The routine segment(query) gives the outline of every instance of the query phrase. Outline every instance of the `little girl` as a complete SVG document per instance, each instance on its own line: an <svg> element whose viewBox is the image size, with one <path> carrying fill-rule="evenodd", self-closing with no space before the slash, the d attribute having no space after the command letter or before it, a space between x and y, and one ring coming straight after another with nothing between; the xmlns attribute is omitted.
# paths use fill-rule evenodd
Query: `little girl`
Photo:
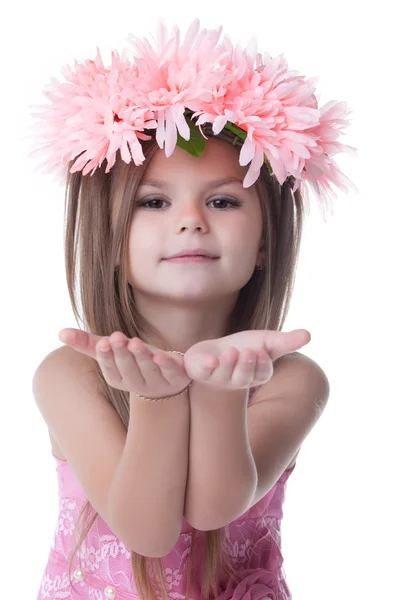
<svg viewBox="0 0 400 600"><path fill-rule="evenodd" d="M136 52L133 62L113 52L111 68L104 68L101 57L63 69L68 84L54 80L45 93L53 104L44 108L41 153L47 153L47 165L63 177L66 185L66 227L65 248L67 279L74 315L83 322L83 329L63 329L58 336L64 345L47 355L35 371L32 392L47 426L58 473L59 518L37 599L142 599L288 600L291 596L283 567L280 531L286 482L294 468L298 451L325 408L329 394L329 380L316 362L296 351L310 342L310 333L304 329L282 333L294 284L308 183L323 203L329 202L330 182L346 191L345 178L330 155L355 149L335 141L348 113L344 102L318 107L312 82L287 69L285 58L256 54L254 42L243 51L227 38L219 42L221 30L201 31L196 19L182 41L177 27L170 38L160 23L157 48L131 37ZM82 302L79 313L76 280Z"/></svg>

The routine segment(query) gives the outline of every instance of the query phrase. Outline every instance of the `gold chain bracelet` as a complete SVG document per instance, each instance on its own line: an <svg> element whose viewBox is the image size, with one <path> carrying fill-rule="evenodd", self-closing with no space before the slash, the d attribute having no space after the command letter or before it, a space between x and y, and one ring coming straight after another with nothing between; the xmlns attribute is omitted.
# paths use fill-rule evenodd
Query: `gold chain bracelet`
<svg viewBox="0 0 400 600"><path fill-rule="evenodd" d="M158 402L158 401L171 399L175 397L177 397L183 394L190 386L192 382L188 382L190 383L180 392L176 394L168 396L157 398L149 398L145 396L136 393L136 396L141 399L144 400L151 402ZM184 353L177 351L167 351L170 353L175 353L184 356Z"/></svg>

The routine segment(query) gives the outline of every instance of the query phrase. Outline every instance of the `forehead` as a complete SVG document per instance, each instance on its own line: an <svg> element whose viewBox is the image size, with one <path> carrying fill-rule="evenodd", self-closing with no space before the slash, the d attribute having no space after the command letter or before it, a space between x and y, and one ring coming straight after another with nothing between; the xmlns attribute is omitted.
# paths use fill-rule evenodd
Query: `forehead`
<svg viewBox="0 0 400 600"><path fill-rule="evenodd" d="M237 180L242 183L248 167L244 167L239 164L239 150L226 142L220 140L208 139L203 153L200 157L192 155L188 152L176 146L171 156L166 157L164 149L158 149L152 158L143 177L143 182L161 180L165 182L177 183L177 176L180 180L207 179L211 180L224 179Z"/></svg>

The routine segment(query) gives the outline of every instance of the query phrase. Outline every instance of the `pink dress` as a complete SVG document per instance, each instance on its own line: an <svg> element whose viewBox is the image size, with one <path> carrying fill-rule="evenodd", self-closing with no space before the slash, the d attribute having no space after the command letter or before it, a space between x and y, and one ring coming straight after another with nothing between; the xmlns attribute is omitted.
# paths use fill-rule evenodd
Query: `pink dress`
<svg viewBox="0 0 400 600"><path fill-rule="evenodd" d="M82 600L138 600L139 596L133 583L129 549L113 533L103 519L98 516L79 552L75 555L71 570L71 576L75 589L70 584L68 578L68 560L73 541L74 524L82 504L87 499L69 464L53 455L56 461L59 495L59 513L46 566L41 581L37 600L53 599ZM294 464L291 469L285 471L269 492L247 511L226 527L225 547L240 576L240 583L235 583L223 572L218 579L220 592L216 600L291 600L292 596L285 579L281 549L281 520L283 516L282 507L285 496L286 481L295 468ZM186 574L193 529L183 517L181 534L174 547L167 556L162 558L168 595L171 600L185 600ZM201 552L203 548L204 532L198 531L195 544L200 557L195 560L190 592L190 600L201 600L202 565ZM249 403L252 396L253 389L250 394Z"/></svg>

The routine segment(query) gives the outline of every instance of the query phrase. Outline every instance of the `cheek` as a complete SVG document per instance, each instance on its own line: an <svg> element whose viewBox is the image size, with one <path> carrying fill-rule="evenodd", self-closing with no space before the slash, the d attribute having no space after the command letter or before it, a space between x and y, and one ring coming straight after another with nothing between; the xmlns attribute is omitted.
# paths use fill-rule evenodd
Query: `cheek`
<svg viewBox="0 0 400 600"><path fill-rule="evenodd" d="M253 253L257 253L261 238L262 228L262 224L252 219L251 221L247 220L244 220L236 225L234 229L226 233L227 240L233 241L233 245L235 250L235 254L239 254L243 252L252 255Z"/></svg>
<svg viewBox="0 0 400 600"><path fill-rule="evenodd" d="M150 223L143 219L132 224L129 234L129 252L133 255L134 250L136 255L138 250L148 254L148 251L157 247L158 236L156 234L154 226Z"/></svg>

